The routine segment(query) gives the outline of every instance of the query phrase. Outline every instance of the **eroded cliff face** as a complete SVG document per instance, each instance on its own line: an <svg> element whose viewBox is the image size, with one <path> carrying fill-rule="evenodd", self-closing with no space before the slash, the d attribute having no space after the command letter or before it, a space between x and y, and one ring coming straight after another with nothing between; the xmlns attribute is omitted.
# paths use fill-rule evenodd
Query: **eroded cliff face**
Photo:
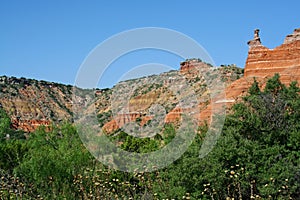
<svg viewBox="0 0 300 200"><path fill-rule="evenodd" d="M161 74L157 76L150 77L146 80L142 78L136 81L144 83L141 88L137 88L135 91L131 91L131 96L129 101L128 107L119 112L115 112L109 121L103 125L103 130L107 133L111 133L122 127L127 123L132 122L138 122L142 127L153 119L153 115L149 115L149 109L154 105L161 105L165 110L164 123L171 123L176 124L180 122L182 113L195 113L192 114L194 118L203 122L208 119L211 114L211 110L208 110L200 114L201 111L206 109L210 104L211 99L210 92L208 85L212 84L213 79L220 79L221 83L220 84L228 85L242 76L242 69L236 67L235 65L216 68L209 64L205 63L198 59L188 59L180 64L180 70ZM185 97L186 87L193 90L195 99L199 104L195 108L181 107L179 100ZM123 83L124 87L133 88L133 86L137 84L134 80ZM173 94L175 90L172 91L172 86L178 89L177 94ZM117 101L112 107L122 107ZM154 84L145 84L147 83L156 83Z"/></svg>
<svg viewBox="0 0 300 200"><path fill-rule="evenodd" d="M282 45L279 46L273 49L270 49L264 46L263 45L260 38L258 28L254 32L254 38L248 42L249 48L248 55L244 71L244 76L237 80L227 85L225 90L226 98L220 100L218 101L225 102L227 108L227 112L230 112L230 109L233 104L241 100L241 96L242 97L246 95L254 80L254 76L262 90L265 87L267 80L271 77L276 73L280 74L280 78L283 84L289 85L292 81L296 81L300 84L300 29L295 29L293 33L289 35L287 35ZM217 100L213 102L211 102L208 106L201 110L199 117L200 121L206 120L210 124L211 118L211 113L213 106L218 106Z"/></svg>
<svg viewBox="0 0 300 200"><path fill-rule="evenodd" d="M25 132L33 132L39 128L41 126L43 126L47 129L45 130L50 130L51 128L51 120L43 119L37 120L39 119L21 119L21 120L17 118L13 118L12 121L12 128L17 130L21 130Z"/></svg>
<svg viewBox="0 0 300 200"><path fill-rule="evenodd" d="M273 49L270 49L262 45L258 40L260 41L257 29L257 32L254 39L248 42L249 46L248 56L246 61L244 77L261 77L261 78L274 76L273 75L278 72L281 76L281 81L286 84L288 84L292 81L299 81L300 75L299 71L300 65L300 29L295 29L293 33L285 37L283 44Z"/></svg>
<svg viewBox="0 0 300 200"><path fill-rule="evenodd" d="M41 126L50 127L52 123L57 123L63 121L72 121L72 86L69 86L61 84L43 81L38 81L30 79L0 76L0 106L4 109L11 119L12 128L25 131L26 132L32 132ZM81 99L82 103L87 99Z"/></svg>

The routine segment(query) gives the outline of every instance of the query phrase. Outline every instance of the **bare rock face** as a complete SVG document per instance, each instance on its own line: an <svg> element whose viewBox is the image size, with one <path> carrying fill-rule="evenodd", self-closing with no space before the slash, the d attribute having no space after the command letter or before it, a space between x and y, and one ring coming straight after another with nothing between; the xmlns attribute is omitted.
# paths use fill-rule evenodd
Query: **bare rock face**
<svg viewBox="0 0 300 200"><path fill-rule="evenodd" d="M51 126L50 128L52 122L49 120L40 120L34 119L28 120L12 119L12 128L25 131L26 132L31 132L35 131L38 127L43 126L47 129L45 130L50 130Z"/></svg>
<svg viewBox="0 0 300 200"><path fill-rule="evenodd" d="M293 33L289 35L287 35L284 41L284 44L287 44L295 41L300 40L300 28L296 29L295 29Z"/></svg>
<svg viewBox="0 0 300 200"><path fill-rule="evenodd" d="M208 64L203 62L199 59L198 59L192 58L194 59L187 59L187 60L180 63L180 72L183 73L190 73L194 71L196 69L203 68L207 68L208 66Z"/></svg>
<svg viewBox="0 0 300 200"><path fill-rule="evenodd" d="M136 121L137 119L142 117L141 113L135 112L131 112L133 113L129 113L119 114L110 121L103 126L103 130L107 133L111 133L116 130L120 128L126 124L127 123Z"/></svg>
<svg viewBox="0 0 300 200"><path fill-rule="evenodd" d="M293 34L287 36L285 39L283 44L273 49L270 49L258 43L257 34L254 40L248 42L249 46L248 59L247 57L245 68L245 77L270 77L277 73L281 74L281 81L286 84L290 83L292 81L300 81L300 76L299 72L300 64L300 29L295 29Z"/></svg>
<svg viewBox="0 0 300 200"><path fill-rule="evenodd" d="M169 112L166 116L165 121L165 123L175 123L180 120L181 120L181 116L182 112L183 112L181 108L175 108Z"/></svg>
<svg viewBox="0 0 300 200"><path fill-rule="evenodd" d="M51 82L41 81L30 79L12 77L0 76L0 103L2 108L4 109L11 119L11 127L17 130L22 130L26 132L32 132L40 126L45 126L46 128L50 128L52 123L57 123L63 121L71 121L72 117L72 86L65 85Z"/></svg>
<svg viewBox="0 0 300 200"><path fill-rule="evenodd" d="M283 44L273 49L270 49L262 45L259 35L259 31L257 28L254 32L254 39L248 42L249 48L248 56L245 67L244 72L244 76L228 85L227 86L225 91L226 95L226 99L221 100L226 103L228 112L230 112L230 108L232 104L241 100L241 97L246 95L253 82L255 77L259 84L261 88L264 88L268 79L276 73L280 73L280 78L282 82L287 85L294 81L298 81L300 84L300 29L295 29L293 34L286 36ZM206 120L210 124L211 118L212 102L208 106L200 111L200 121ZM215 101L215 105L217 105Z"/></svg>
<svg viewBox="0 0 300 200"><path fill-rule="evenodd" d="M259 29L255 29L254 32L254 39L249 41L248 42L247 44L251 47L253 47L262 46L259 34Z"/></svg>

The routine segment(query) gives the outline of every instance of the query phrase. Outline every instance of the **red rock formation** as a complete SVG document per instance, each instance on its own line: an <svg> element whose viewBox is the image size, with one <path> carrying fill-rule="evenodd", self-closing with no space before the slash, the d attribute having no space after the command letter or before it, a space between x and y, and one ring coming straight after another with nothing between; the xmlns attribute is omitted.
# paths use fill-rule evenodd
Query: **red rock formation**
<svg viewBox="0 0 300 200"><path fill-rule="evenodd" d="M198 59L187 59L187 60L180 63L180 71L183 72L193 71L195 69L202 67L207 67L207 64Z"/></svg>
<svg viewBox="0 0 300 200"><path fill-rule="evenodd" d="M298 81L300 84L300 29L295 29L293 34L287 36L285 39L283 44L273 49L269 49L261 44L259 33L258 28L254 33L254 39L248 42L249 48L248 56L246 62L244 73L244 77L239 79L227 86L225 92L226 98L218 102L223 101L229 109L233 103L239 101L240 97L246 95L255 78L259 83L262 88L265 86L267 80L271 77L276 73L280 74L281 82L287 85L291 83L291 81ZM219 103L215 101L214 104L210 104L207 108L201 110L199 120L200 124L206 121L210 124L211 118L211 111L213 106L217 106Z"/></svg>
<svg viewBox="0 0 300 200"><path fill-rule="evenodd" d="M72 87L61 84L52 83L44 81L38 81L30 79L0 76L0 103L2 108L4 109L11 119L12 127L17 130L22 130L26 132L32 132L40 126L50 127L50 122L55 123L64 120L71 121L72 97Z"/></svg>
<svg viewBox="0 0 300 200"><path fill-rule="evenodd" d="M175 108L168 113L165 118L165 123L175 123L180 120L181 120L182 109L181 108L177 108L177 107Z"/></svg>
<svg viewBox="0 0 300 200"><path fill-rule="evenodd" d="M132 112L130 113L118 114L118 115L114 117L111 121L107 123L103 126L103 130L107 133L110 133L122 127L126 124L130 122L135 122L139 117L141 120L140 124L142 125L146 123L148 120L146 122L146 118L143 119L143 117L142 113L136 112Z"/></svg>
<svg viewBox="0 0 300 200"><path fill-rule="evenodd" d="M33 120L28 120L12 119L12 128L24 131L25 132L31 132L35 131L38 127L43 126L47 129L45 130L50 130L51 122L52 121L46 120L39 120L31 119Z"/></svg>
<svg viewBox="0 0 300 200"><path fill-rule="evenodd" d="M114 119L110 121L103 126L102 129L106 134L112 133L114 131L119 129L120 127L115 119Z"/></svg>
<svg viewBox="0 0 300 200"><path fill-rule="evenodd" d="M222 97L217 97L213 99L213 103L212 104L211 101L207 107L202 106L202 108L200 108L199 120L199 125L203 125L206 121L209 125L211 121L212 110L214 110L214 114L216 114L224 111L223 107L225 106L226 107L225 111L228 112L230 111L230 107L241 99L241 97L246 95L254 80L253 77L243 77L235 81L226 87L224 93L225 95ZM260 83L261 87L262 86L266 83L267 79L268 78L263 78L259 77L255 79Z"/></svg>
<svg viewBox="0 0 300 200"><path fill-rule="evenodd" d="M152 119L152 117L150 116L142 116L142 114L140 113L127 113L125 114L120 114L118 115L113 119L104 125L102 128L103 131L108 134L113 132L124 126L126 124L131 122L135 122L140 124L140 126L144 126L148 121ZM139 117L141 121L137 122L137 120Z"/></svg>
<svg viewBox="0 0 300 200"><path fill-rule="evenodd" d="M286 84L289 84L292 80L300 81L300 75L299 71L300 65L300 29L295 29L293 34L287 36L283 44L273 49L270 49L258 43L257 42L257 38L248 42L249 46L248 59L247 57L245 68L245 77L260 77L264 78L273 76L275 73L279 73L281 76L281 81Z"/></svg>
<svg viewBox="0 0 300 200"><path fill-rule="evenodd" d="M153 92L150 92L150 93L142 95L140 95L134 98L129 101L129 111L132 112L136 112L143 111L150 107L152 103L156 101L158 97L158 94Z"/></svg>

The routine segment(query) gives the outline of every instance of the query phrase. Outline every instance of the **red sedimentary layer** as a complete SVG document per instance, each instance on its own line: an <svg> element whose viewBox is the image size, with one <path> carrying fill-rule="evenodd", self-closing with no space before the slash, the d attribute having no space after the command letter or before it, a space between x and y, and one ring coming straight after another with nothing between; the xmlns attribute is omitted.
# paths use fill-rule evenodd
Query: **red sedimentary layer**
<svg viewBox="0 0 300 200"><path fill-rule="evenodd" d="M130 113L118 114L118 115L114 117L111 121L107 123L103 126L103 130L107 133L110 133L118 129L126 124L130 122L136 121L138 119L136 118L141 118L141 119L143 123L142 114L137 112L136 112L132 112ZM144 123L146 123L145 121L144 119Z"/></svg>
<svg viewBox="0 0 300 200"><path fill-rule="evenodd" d="M300 73L299 74L300 62L300 29L295 29L293 34L287 36L283 44L273 49L270 49L261 45L250 45L248 55L246 62L244 77L260 77L264 78L273 76L275 73L279 73L281 76L281 80L284 84L288 84L292 81L299 81Z"/></svg>
<svg viewBox="0 0 300 200"><path fill-rule="evenodd" d="M224 101L228 108L241 97L247 94L248 90L252 84L255 78L259 82L261 87L264 87L266 82L268 78L272 77L276 73L280 74L280 79L283 84L289 85L293 81L300 82L300 29L295 29L293 34L287 36L283 44L273 49L270 49L262 45L258 34L258 30L255 31L254 39L248 42L249 46L248 56L246 62L244 73L244 77L239 79L227 86L225 92L226 98ZM211 103L207 108L201 111L200 116L200 121L206 120L210 123L211 117L211 112L213 105L217 105Z"/></svg>
<svg viewBox="0 0 300 200"><path fill-rule="evenodd" d="M133 113L119 114L110 121L103 126L103 130L107 133L110 133L120 128L126 124L130 122L136 122L138 118L142 119L138 122L141 126L145 125L145 124L154 117L150 116L145 116L140 113L136 112L131 112ZM165 119L165 123L174 123L180 120L181 118L182 109L180 108L175 108L172 110L167 114L166 115Z"/></svg>
<svg viewBox="0 0 300 200"><path fill-rule="evenodd" d="M191 59L180 63L180 72L185 73L193 73L195 69L207 68L208 66L207 64L198 59Z"/></svg>
<svg viewBox="0 0 300 200"><path fill-rule="evenodd" d="M12 119L12 125L11 123L12 128L25 131L26 132L31 132L35 131L38 127L43 126L47 129L45 130L50 130L51 121L47 120L38 120L34 119L30 120L24 120Z"/></svg>

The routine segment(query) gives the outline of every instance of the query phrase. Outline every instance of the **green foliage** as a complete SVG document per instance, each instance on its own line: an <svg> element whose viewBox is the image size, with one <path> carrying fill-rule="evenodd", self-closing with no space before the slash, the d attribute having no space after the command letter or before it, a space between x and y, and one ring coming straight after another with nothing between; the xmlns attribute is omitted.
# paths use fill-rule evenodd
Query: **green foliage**
<svg viewBox="0 0 300 200"><path fill-rule="evenodd" d="M140 138L129 135L126 133L122 131L121 131L115 135L112 139L114 140L116 144L119 143L121 148L129 152L144 153L150 152L153 151L158 150L160 146L160 142L159 137L149 138Z"/></svg>
<svg viewBox="0 0 300 200"><path fill-rule="evenodd" d="M9 140L5 141L2 141L0 144L0 169L6 170L11 172L13 168L17 167L22 161L25 154L27 153L28 149L26 142L23 140Z"/></svg>
<svg viewBox="0 0 300 200"><path fill-rule="evenodd" d="M164 142L166 144L170 143L175 136L175 132L176 130L174 125L172 124L166 124L163 131L163 135L162 133Z"/></svg>
<svg viewBox="0 0 300 200"><path fill-rule="evenodd" d="M0 199L38 199L39 196L37 194L35 189L33 185L28 185L20 178L15 176L11 173L7 171L0 168Z"/></svg>
<svg viewBox="0 0 300 200"><path fill-rule="evenodd" d="M267 82L265 91L261 92L256 81L250 89L249 95L244 98L244 102L235 105L233 114L227 117L223 132L212 152L207 156L200 160L197 155L201 146L201 138L193 142L189 149L183 156L167 169L161 171L161 176L164 177L162 184L155 186L160 198L173 198L178 199L184 197L188 193L192 199L249 199L253 198L260 199L300 199L300 150L299 141L300 137L299 126L299 105L300 101L297 84L292 82L288 88L281 84L277 74Z"/></svg>
<svg viewBox="0 0 300 200"><path fill-rule="evenodd" d="M100 113L98 114L97 117L99 124L100 127L103 127L105 123L107 123L110 119L111 121L112 116L112 112L111 110L106 112Z"/></svg>
<svg viewBox="0 0 300 200"><path fill-rule="evenodd" d="M244 98L244 102L237 104L233 107L235 113L227 118L225 126L224 135L219 144L227 160L223 162L230 166L242 165L246 175L243 179L239 181L239 187L241 187L241 195L248 197L255 194L262 198L285 199L295 199L299 198L300 185L299 180L300 165L299 142L300 133L299 122L300 106L299 89L294 81L289 87L284 86L280 81L278 74L269 79L263 92L259 90L256 80L249 91L250 94ZM235 195L234 198L239 197Z"/></svg>
<svg viewBox="0 0 300 200"><path fill-rule="evenodd" d="M4 110L0 107L0 141L4 139L7 133L8 135L10 131L10 123L11 125L10 119Z"/></svg>
<svg viewBox="0 0 300 200"><path fill-rule="evenodd" d="M15 173L20 176L25 178L30 183L34 183L38 189L39 193L44 196L50 198L56 197L56 194L62 194L65 198L72 197L73 189L72 181L74 176L80 172L84 166L88 166L92 160L90 154L83 146L74 127L68 124L64 124L61 128L55 128L50 132L46 132L45 130L41 129L32 134L28 142L29 151L25 156L22 162L15 170Z"/></svg>
<svg viewBox="0 0 300 200"><path fill-rule="evenodd" d="M253 83L249 89L249 91L248 91L250 95L256 95L260 94L261 90L260 92L259 84L255 78L254 77L254 82Z"/></svg>
<svg viewBox="0 0 300 200"><path fill-rule="evenodd" d="M280 77L278 73L276 73L273 77L268 80L266 86L264 90L264 92L269 93L271 93L275 95L279 93L277 92L283 91L285 89L285 85L280 82Z"/></svg>

